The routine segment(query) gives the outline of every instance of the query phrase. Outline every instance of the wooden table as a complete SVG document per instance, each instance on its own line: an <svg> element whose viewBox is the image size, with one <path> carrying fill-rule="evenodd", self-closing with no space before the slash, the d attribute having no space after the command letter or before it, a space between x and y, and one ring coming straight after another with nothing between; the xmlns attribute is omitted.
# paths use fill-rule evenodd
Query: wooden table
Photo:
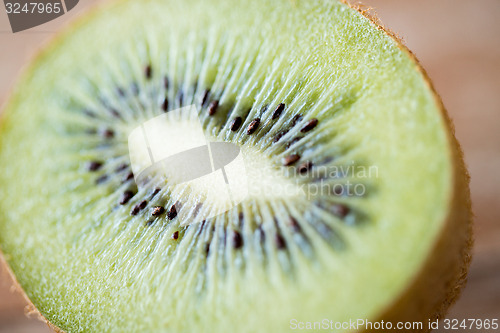
<svg viewBox="0 0 500 333"><path fill-rule="evenodd" d="M456 125L456 134L464 149L466 161L472 177L471 187L475 216L475 228L476 242L473 261L466 290L451 311L448 318L500 318L500 36L500 0L366 0L365 4L375 7L382 21L405 40L407 45L413 50L426 68ZM82 0L73 12L35 29L14 35L10 32L5 12L0 13L0 103L4 101L21 68L34 53L41 43L70 18L98 0ZM0 266L0 333L41 332L51 332L45 326L34 319L27 319L24 314L25 301L17 294L10 292L11 283Z"/></svg>

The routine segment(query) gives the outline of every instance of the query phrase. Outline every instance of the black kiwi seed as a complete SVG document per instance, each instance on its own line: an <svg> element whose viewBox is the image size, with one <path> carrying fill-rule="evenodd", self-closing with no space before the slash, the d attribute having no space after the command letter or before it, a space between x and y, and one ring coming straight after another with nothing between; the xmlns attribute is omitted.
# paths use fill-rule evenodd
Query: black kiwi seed
<svg viewBox="0 0 500 333"><path fill-rule="evenodd" d="M147 65L144 70L145 76L148 80L152 78L152 69L151 65Z"/></svg>
<svg viewBox="0 0 500 333"><path fill-rule="evenodd" d="M260 123L260 119L258 118L256 118L250 123L247 129L247 135L250 135L254 133L257 129Z"/></svg>
<svg viewBox="0 0 500 333"><path fill-rule="evenodd" d="M159 188L155 188L155 189L152 194L151 197L152 198L153 198L162 190Z"/></svg>
<svg viewBox="0 0 500 333"><path fill-rule="evenodd" d="M108 180L108 176L107 175L104 175L100 176L100 177L96 179L96 184L101 184L107 181Z"/></svg>
<svg viewBox="0 0 500 333"><path fill-rule="evenodd" d="M244 219L244 214L243 212L239 212L238 217L238 223L241 229L243 227Z"/></svg>
<svg viewBox="0 0 500 333"><path fill-rule="evenodd" d="M194 216L198 215L198 214L201 209L203 205L202 203L197 203L194 208L193 210L193 214ZM205 222L207 221L203 220L202 227L203 228L205 224Z"/></svg>
<svg viewBox="0 0 500 333"><path fill-rule="evenodd" d="M152 216L158 216L164 213L165 210L164 207L160 206L155 206L152 211Z"/></svg>
<svg viewBox="0 0 500 333"><path fill-rule="evenodd" d="M133 208L130 213L130 214L134 216L136 215L145 208L146 208L147 204L147 203L146 199L135 206Z"/></svg>
<svg viewBox="0 0 500 333"><path fill-rule="evenodd" d="M272 116L272 120L275 120L279 118L283 111L285 107L285 105L284 103L280 103L276 108L273 113Z"/></svg>
<svg viewBox="0 0 500 333"><path fill-rule="evenodd" d="M335 157L333 156L326 156L321 162L320 164L324 165L328 165L329 164L335 160Z"/></svg>
<svg viewBox="0 0 500 333"><path fill-rule="evenodd" d="M116 118L121 118L120 114L116 109L112 108L109 109L109 110L112 116Z"/></svg>
<svg viewBox="0 0 500 333"><path fill-rule="evenodd" d="M128 203L130 200L135 194L131 191L125 191L122 195L122 196L119 203L121 204L119 205L124 205Z"/></svg>
<svg viewBox="0 0 500 333"><path fill-rule="evenodd" d="M302 116L301 114L296 114L298 115L295 115L292 121L291 126L294 127L297 123L301 121L303 117Z"/></svg>
<svg viewBox="0 0 500 333"><path fill-rule="evenodd" d="M210 251L210 243L207 243L205 247L205 253L207 257Z"/></svg>
<svg viewBox="0 0 500 333"><path fill-rule="evenodd" d="M102 129L101 136L107 139L110 139L114 137L115 136L115 132L111 129L107 128L103 130Z"/></svg>
<svg viewBox="0 0 500 333"><path fill-rule="evenodd" d="M234 249L238 249L242 247L243 245L243 240L240 233L238 231L234 231L232 235L232 244Z"/></svg>
<svg viewBox="0 0 500 333"><path fill-rule="evenodd" d="M318 120L316 118L312 118L314 119L309 120L302 128L300 131L304 133L309 131L315 128L318 123Z"/></svg>
<svg viewBox="0 0 500 333"><path fill-rule="evenodd" d="M93 172L97 171L102 168L103 163L99 161L92 161L88 163L87 168L88 170Z"/></svg>
<svg viewBox="0 0 500 333"><path fill-rule="evenodd" d="M123 89L124 88L118 87L116 90L117 94L121 97L124 97L126 93L125 92Z"/></svg>
<svg viewBox="0 0 500 333"><path fill-rule="evenodd" d="M295 218L294 217L290 217L290 225L291 229L295 232L300 232L301 230L301 228L299 224Z"/></svg>
<svg viewBox="0 0 500 333"><path fill-rule="evenodd" d="M86 116L93 118L97 117L95 116L97 115L93 112L87 109L84 109L83 112Z"/></svg>
<svg viewBox="0 0 500 333"><path fill-rule="evenodd" d="M124 176L122 180L122 183L124 183L134 178L134 174L131 172L130 172Z"/></svg>
<svg viewBox="0 0 500 333"><path fill-rule="evenodd" d="M345 189L343 185L338 186L337 183L333 188L333 193L338 196L340 196L344 194L345 190Z"/></svg>
<svg viewBox="0 0 500 333"><path fill-rule="evenodd" d="M172 237L170 237L174 240L177 240L179 236L179 231L175 231L172 235Z"/></svg>
<svg viewBox="0 0 500 333"><path fill-rule="evenodd" d="M146 208L148 202L145 200L144 200L138 204L139 207L142 211L145 207Z"/></svg>
<svg viewBox="0 0 500 333"><path fill-rule="evenodd" d="M283 165L286 166L290 166L296 163L300 158L300 156L296 154L286 156L283 160Z"/></svg>
<svg viewBox="0 0 500 333"><path fill-rule="evenodd" d="M219 101L218 100L214 100L209 104L208 111L208 115L211 116L215 115L216 112L219 105Z"/></svg>
<svg viewBox="0 0 500 333"><path fill-rule="evenodd" d="M167 111L168 110L169 102L168 97L165 97L163 102L162 103L162 109L163 111Z"/></svg>
<svg viewBox="0 0 500 333"><path fill-rule="evenodd" d="M238 116L232 122L230 126L231 131L237 131L240 127L242 123L242 118Z"/></svg>
<svg viewBox="0 0 500 333"><path fill-rule="evenodd" d="M257 232L259 236L261 242L263 242L265 240L266 236L266 234L264 230L263 229L262 224L260 224L257 229Z"/></svg>
<svg viewBox="0 0 500 333"><path fill-rule="evenodd" d="M300 174L304 174L308 172L312 167L312 163L308 161L307 161L303 163L298 167L298 171Z"/></svg>
<svg viewBox="0 0 500 333"><path fill-rule="evenodd" d="M203 95L201 104L202 106L206 106L206 104L208 100L210 92L209 88L204 91L204 95Z"/></svg>
<svg viewBox="0 0 500 333"><path fill-rule="evenodd" d="M281 250L286 248L286 242L282 235L278 234L276 234L275 239L276 245L278 250Z"/></svg>
<svg viewBox="0 0 500 333"><path fill-rule="evenodd" d="M128 164L124 163L120 165L115 169L115 172L119 173L120 172L128 168L129 167Z"/></svg>
<svg viewBox="0 0 500 333"><path fill-rule="evenodd" d="M279 132L278 132L274 138L273 142L276 143L279 141L280 141L281 138L288 133L288 130L283 130Z"/></svg>
<svg viewBox="0 0 500 333"><path fill-rule="evenodd" d="M183 105L184 93L183 89L181 88L180 87L177 95L177 98L179 105Z"/></svg>
<svg viewBox="0 0 500 333"><path fill-rule="evenodd" d="M335 204L331 206L331 209L332 213L341 218L343 218L347 216L350 212L350 208L345 205L341 204Z"/></svg>
<svg viewBox="0 0 500 333"><path fill-rule="evenodd" d="M177 212L175 204L174 206L173 204L167 214L168 219L170 220L174 219L177 215Z"/></svg>
<svg viewBox="0 0 500 333"><path fill-rule="evenodd" d="M164 79L164 87L167 91L169 88L169 79L170 78L166 77Z"/></svg>

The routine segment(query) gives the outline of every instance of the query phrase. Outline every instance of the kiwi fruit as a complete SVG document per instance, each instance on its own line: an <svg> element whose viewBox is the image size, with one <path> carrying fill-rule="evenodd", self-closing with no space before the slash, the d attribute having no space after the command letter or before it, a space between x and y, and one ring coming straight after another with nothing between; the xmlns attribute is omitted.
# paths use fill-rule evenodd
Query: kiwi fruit
<svg viewBox="0 0 500 333"><path fill-rule="evenodd" d="M397 39L357 9L336 0L299 1L279 0L230 1L226 0L142 1L121 0L96 8L59 34L28 67L2 112L0 135L0 242L3 255L19 285L36 308L53 327L69 332L284 332L327 320L337 332L353 330L340 323L363 319L373 322L423 322L407 331L430 331L426 320L442 318L464 284L470 256L471 218L467 172L448 117L428 78L412 54ZM157 116L194 104L205 136L212 142L229 142L241 148L250 190L246 198L224 212L193 224L186 220L198 210L211 209L209 201L194 205L191 199L204 190L186 185L178 192L167 179L154 175L136 183L130 158L128 136L132 130ZM274 192L276 183L289 190ZM370 331L369 326L358 326L357 331Z"/></svg>

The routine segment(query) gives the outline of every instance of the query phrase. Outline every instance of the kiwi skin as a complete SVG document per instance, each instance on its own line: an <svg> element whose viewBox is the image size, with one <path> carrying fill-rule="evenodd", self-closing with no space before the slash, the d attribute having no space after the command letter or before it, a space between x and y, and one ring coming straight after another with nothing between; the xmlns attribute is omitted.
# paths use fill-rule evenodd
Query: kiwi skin
<svg viewBox="0 0 500 333"><path fill-rule="evenodd" d="M395 41L398 46L417 66L433 94L446 126L451 158L454 166L453 173L453 195L448 204L448 214L439 238L430 252L433 254L427 257L427 261L403 294L387 309L380 315L377 321L392 322L394 327L399 322L423 322L423 329L414 332L430 332L428 325L429 320L434 321L445 317L449 309L458 299L467 282L467 274L472 260L473 236L473 220L472 205L470 195L470 177L464 161L464 153L456 137L453 123L446 109L429 76L415 55L408 49L397 35L383 25L371 8L358 4L352 4L347 0L340 0L344 3L371 21L373 25Z"/></svg>
<svg viewBox="0 0 500 333"><path fill-rule="evenodd" d="M472 260L473 236L473 215L471 207L470 190L470 176L465 165L463 151L456 138L452 122L439 96L436 92L428 76L416 58L405 46L398 42L399 47L410 55L418 66L434 94L436 102L439 106L448 127L448 137L454 169L453 182L453 195L449 203L448 215L444 224L439 238L434 245L425 263L413 282L401 296L381 315L379 320L389 321L395 324L399 322L423 322L423 330L413 332L431 332L427 325L429 320L444 319L449 309L458 299L467 282L467 274Z"/></svg>
<svg viewBox="0 0 500 333"><path fill-rule="evenodd" d="M448 138L454 167L453 184L453 196L449 203L448 215L440 235L428 257L420 272L406 291L381 317L394 323L419 321L423 323L425 329L415 332L427 332L431 331L426 326L429 320L443 319L452 305L456 302L467 282L467 275L472 259L473 237L473 215L471 207L470 190L469 186L470 176L465 165L463 152L455 136L454 128L450 118L439 96L436 92L429 78L412 53L404 46L399 44L400 48L407 52L418 65L431 89L439 106L448 127Z"/></svg>
<svg viewBox="0 0 500 333"><path fill-rule="evenodd" d="M31 318L35 318L45 323L52 330L57 333L65 333L60 329L54 325L45 318L36 308L24 291L17 280L14 274L8 265L6 261L2 252L0 250L0 264L6 273L7 277L11 279L12 285L10 289L12 293L15 293L22 296L24 298L26 305L24 309L25 316Z"/></svg>
<svg viewBox="0 0 500 333"><path fill-rule="evenodd" d="M392 305L381 311L376 321L392 322L395 328L397 322L422 322L423 330L413 330L413 332L430 332L427 321L444 318L450 306L454 304L460 295L467 282L467 273L472 259L473 235L473 216L471 208L470 191L469 187L470 177L464 162L463 152L455 136L453 124L446 110L429 77L414 54L404 45L402 40L390 30L384 27L371 8L360 4L353 4L346 0L339 0L358 12L372 23L375 28L380 30L395 41L398 46L416 64L416 69L420 71L434 95L435 101L447 126L447 133L450 151L450 158L453 162L454 167L453 184L453 195L448 204L448 214L439 237L421 269L415 276L413 281ZM55 332L65 332L50 322L39 312L21 287L12 271L9 267L0 248L0 265L5 268L13 283L12 290L21 294L27 302L25 313L29 316L36 317L43 321ZM111 4L95 5L67 28L62 30L54 37L32 59L39 59L32 62L25 70L25 74L29 72L51 47L56 46L59 39L86 22L87 18L92 16L92 13ZM3 127L0 119L0 132Z"/></svg>

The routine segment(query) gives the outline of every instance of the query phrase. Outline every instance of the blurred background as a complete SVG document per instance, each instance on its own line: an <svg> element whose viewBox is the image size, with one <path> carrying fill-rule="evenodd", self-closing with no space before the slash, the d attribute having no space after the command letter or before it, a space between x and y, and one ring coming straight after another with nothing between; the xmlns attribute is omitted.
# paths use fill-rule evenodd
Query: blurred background
<svg viewBox="0 0 500 333"><path fill-rule="evenodd" d="M467 319L500 319L500 0L366 0L362 3L373 8L382 22L404 40L405 44L415 53L430 76L448 111L455 124L456 134L465 152L465 157L471 176L471 187L475 225L475 240L474 257L470 271L468 284L460 299L451 309L448 318ZM0 6L0 104L4 103L22 68L48 38L70 19L101 0L81 0L75 9L51 22L24 32L12 34L3 5ZM0 333L33 333L52 332L44 324L25 315L26 302L21 295L13 290L12 281L7 274L5 268L0 265Z"/></svg>

